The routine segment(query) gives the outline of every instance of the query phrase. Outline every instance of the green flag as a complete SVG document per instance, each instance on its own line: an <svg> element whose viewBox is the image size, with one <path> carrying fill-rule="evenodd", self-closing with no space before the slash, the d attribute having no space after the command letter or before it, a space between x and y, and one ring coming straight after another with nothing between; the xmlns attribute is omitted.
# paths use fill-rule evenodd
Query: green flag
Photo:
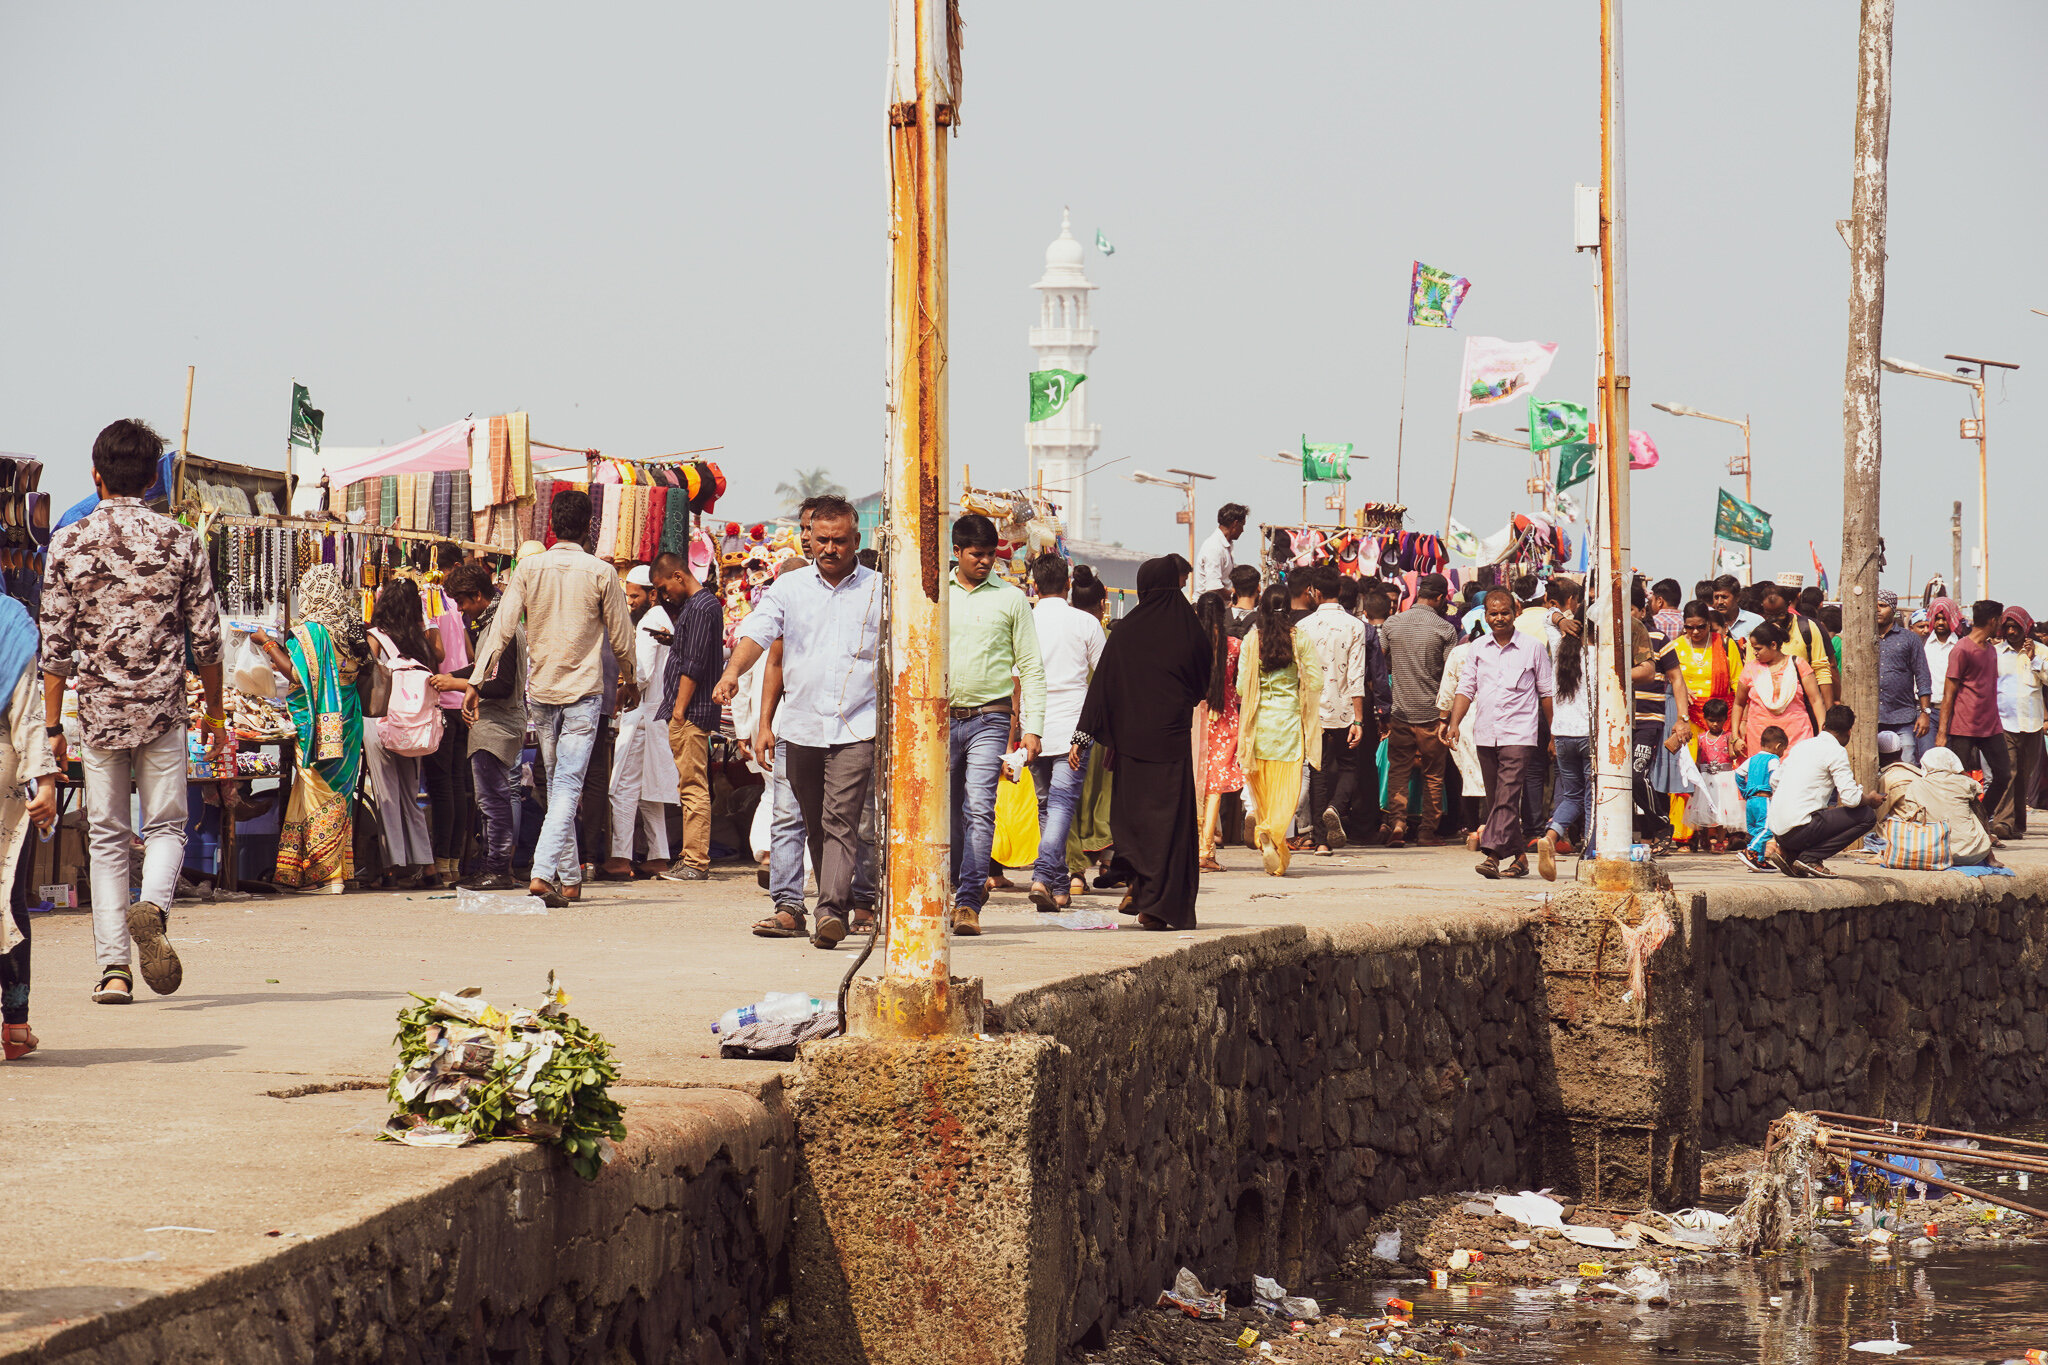
<svg viewBox="0 0 2048 1365"><path fill-rule="evenodd" d="M1717 539L1739 542L1764 550L1772 548L1773 534L1769 514L1722 489L1718 496L1714 532Z"/></svg>
<svg viewBox="0 0 2048 1365"><path fill-rule="evenodd" d="M1304 435L1302 443L1302 478L1304 482L1348 482L1351 477L1348 470L1348 461L1354 449L1354 443L1332 443L1310 444Z"/></svg>
<svg viewBox="0 0 2048 1365"><path fill-rule="evenodd" d="M1087 376L1060 369L1033 371L1029 377L1029 421L1034 422L1044 420L1060 412L1070 399L1075 389Z"/></svg>
<svg viewBox="0 0 2048 1365"><path fill-rule="evenodd" d="M1586 405L1538 399L1532 395L1529 400L1529 443L1531 451L1540 451L1569 442L1583 443L1588 439L1589 417Z"/></svg>
<svg viewBox="0 0 2048 1365"><path fill-rule="evenodd" d="M309 390L304 386L294 383L292 390L292 405L288 443L306 447L317 453L320 448L324 423L324 412L311 407Z"/></svg>
<svg viewBox="0 0 2048 1365"><path fill-rule="evenodd" d="M1582 440L1564 442L1558 449L1555 488L1560 492L1589 479L1593 474L1596 445Z"/></svg>
<svg viewBox="0 0 2048 1365"><path fill-rule="evenodd" d="M1105 256L1109 256L1115 254L1115 249L1101 229L1098 228L1095 241L1096 248Z"/></svg>

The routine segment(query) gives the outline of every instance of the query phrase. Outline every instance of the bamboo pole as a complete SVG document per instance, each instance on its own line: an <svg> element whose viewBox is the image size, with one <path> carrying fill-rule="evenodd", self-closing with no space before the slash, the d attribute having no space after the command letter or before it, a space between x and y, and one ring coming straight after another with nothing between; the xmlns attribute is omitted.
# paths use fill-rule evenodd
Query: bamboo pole
<svg viewBox="0 0 2048 1365"><path fill-rule="evenodd" d="M1405 429L1405 401L1409 370L1409 358L1414 328L1412 322L1404 327L1404 343L1402 385L1397 430L1397 454L1395 495L1393 500L1397 505L1401 500L1402 452L1404 447Z"/></svg>
<svg viewBox="0 0 2048 1365"><path fill-rule="evenodd" d="M1447 502L1444 536L1447 543L1451 533L1450 525L1454 506L1462 443L1462 431L1463 411L1458 412L1454 435L1454 453L1453 468Z"/></svg>
<svg viewBox="0 0 2048 1365"><path fill-rule="evenodd" d="M1925 1175L1873 1158L1861 1158L1863 1164L1900 1176L1908 1180L2023 1213L2038 1219L2048 1220L2048 1213L1992 1193L1950 1182L1940 1178Z"/></svg>
<svg viewBox="0 0 2048 1365"><path fill-rule="evenodd" d="M1901 1125L1921 1133L1960 1137L2048 1153L2048 1143L2036 1142L1964 1130L1955 1130L1914 1122ZM1808 1111L1811 1117L1832 1122L1867 1125L1880 1129L1897 1121L1830 1111Z"/></svg>
<svg viewBox="0 0 2048 1365"><path fill-rule="evenodd" d="M178 454L181 458L189 452L189 437L196 370L196 365L188 365L188 374L184 399L183 414Z"/></svg>

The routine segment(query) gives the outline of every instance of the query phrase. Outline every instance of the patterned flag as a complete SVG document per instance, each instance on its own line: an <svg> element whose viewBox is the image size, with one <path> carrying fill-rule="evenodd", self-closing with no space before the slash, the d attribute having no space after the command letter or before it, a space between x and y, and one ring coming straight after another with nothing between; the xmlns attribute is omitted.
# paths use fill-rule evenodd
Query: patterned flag
<svg viewBox="0 0 2048 1365"><path fill-rule="evenodd" d="M1408 325L1441 328L1451 328L1456 313L1470 287L1469 280L1425 265L1417 260L1413 265Z"/></svg>
<svg viewBox="0 0 2048 1365"><path fill-rule="evenodd" d="M1829 591L1829 578L1813 542L1809 541L1809 549L1816 575L1817 582L1824 599Z"/></svg>
<svg viewBox="0 0 2048 1365"><path fill-rule="evenodd" d="M1648 433L1640 430L1631 430L1629 442L1630 466L1632 470L1657 467L1660 458L1658 450Z"/></svg>
<svg viewBox="0 0 2048 1365"><path fill-rule="evenodd" d="M1558 447L1555 487L1561 493L1565 490L1589 479L1593 475L1596 446L1588 441L1568 441Z"/></svg>
<svg viewBox="0 0 2048 1365"><path fill-rule="evenodd" d="M1098 228L1095 240L1096 249L1104 256L1111 256L1115 254L1115 249L1102 230Z"/></svg>
<svg viewBox="0 0 2048 1365"><path fill-rule="evenodd" d="M294 382L292 389L292 404L288 443L308 448L317 453L320 448L324 423L324 413L311 407L309 389Z"/></svg>
<svg viewBox="0 0 2048 1365"><path fill-rule="evenodd" d="M1529 342L1510 342L1490 337L1470 337L1466 341L1458 411L1468 411L1497 404L1529 394L1548 372L1558 347L1557 343Z"/></svg>
<svg viewBox="0 0 2048 1365"><path fill-rule="evenodd" d="M1769 514L1724 490L1719 490L1714 531L1716 538L1745 544L1767 551L1772 547L1773 535Z"/></svg>
<svg viewBox="0 0 2048 1365"><path fill-rule="evenodd" d="M1070 399L1075 389L1087 376L1060 369L1031 372L1029 379L1029 421L1034 422L1044 420L1060 412Z"/></svg>
<svg viewBox="0 0 2048 1365"><path fill-rule="evenodd" d="M1304 482L1348 482L1351 476L1348 471L1348 461L1355 448L1355 443L1338 443L1310 444L1304 435L1302 443L1302 478Z"/></svg>
<svg viewBox="0 0 2048 1365"><path fill-rule="evenodd" d="M1568 442L1584 442L1588 439L1589 415L1586 405L1538 399L1532 395L1529 400L1530 450L1541 451Z"/></svg>

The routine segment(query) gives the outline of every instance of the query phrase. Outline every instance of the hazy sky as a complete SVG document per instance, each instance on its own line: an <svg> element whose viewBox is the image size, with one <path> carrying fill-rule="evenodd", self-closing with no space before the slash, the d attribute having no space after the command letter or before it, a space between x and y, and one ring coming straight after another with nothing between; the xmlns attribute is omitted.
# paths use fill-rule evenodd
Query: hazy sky
<svg viewBox="0 0 2048 1365"><path fill-rule="evenodd" d="M885 293L884 4L46 5L0 1L0 448L41 454L60 506L84 491L91 436L114 416L144 415L175 436L186 364L200 367L192 447L219 458L281 466L289 378L309 383L336 445L382 445L471 413L529 409L537 438L638 456L722 443L734 516L773 512L773 487L796 466L825 465L857 494L880 484ZM1295 515L1299 485L1260 457L1311 439L1356 441L1365 460L1353 498L1391 498L1406 281L1414 257L1473 279L1459 331L1562 343L1545 397L1591 397L1592 259L1571 250L1570 186L1597 179L1596 3L1234 3L969 3L963 122L952 152L952 452L982 479L1023 479L1024 376L1044 250L1067 203L1084 240L1103 227L1119 252L1088 258L1102 338L1088 388L1105 460L1130 457L1093 481L1108 535L1147 548L1181 545L1172 495L1106 476L1173 465L1209 471L1202 517L1230 496L1277 520ZM1627 32L1635 423L1655 435L1664 463L1634 480L1638 563L1689 582L1706 568L1713 494L1738 432L1651 411L1657 398L1755 419L1756 491L1779 533L1760 570L1807 569L1810 538L1833 571L1839 552L1847 254L1832 224L1848 213L1857 4L1726 1L1714 6L1631 4ZM1901 0L1897 25L1886 353L1938 366L1949 351L2021 363L1991 394L1994 589L2040 606L2048 334L2040 229L2048 8L2030 0ZM1948 563L1948 504L1966 499L1966 545L1977 538L1974 446L1956 438L1967 389L1887 377L1884 516L1894 585ZM1414 527L1442 527L1460 337L1414 336L1403 489ZM1512 451L1466 444L1456 515L1484 535L1526 502Z"/></svg>

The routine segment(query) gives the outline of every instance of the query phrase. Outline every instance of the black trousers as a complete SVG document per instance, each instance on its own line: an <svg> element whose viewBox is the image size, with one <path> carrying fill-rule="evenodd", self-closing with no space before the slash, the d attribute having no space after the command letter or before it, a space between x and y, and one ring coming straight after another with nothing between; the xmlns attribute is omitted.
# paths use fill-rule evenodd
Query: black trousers
<svg viewBox="0 0 2048 1365"><path fill-rule="evenodd" d="M1822 862L1839 853L1874 827L1877 817L1876 808L1859 804L1853 807L1832 807L1818 812L1803 824L1777 838L1780 849L1788 859L1810 862Z"/></svg>
<svg viewBox="0 0 2048 1365"><path fill-rule="evenodd" d="M610 790L615 737L614 720L607 716L600 719L580 796L577 823L580 862L599 865L610 856Z"/></svg>
<svg viewBox="0 0 2048 1365"><path fill-rule="evenodd" d="M1525 831L1522 821L1522 805L1525 783L1532 772L1539 749L1533 745L1481 746L1476 747L1486 789L1486 816L1480 840L1480 851L1498 859L1510 859L1525 853Z"/></svg>
<svg viewBox="0 0 2048 1365"><path fill-rule="evenodd" d="M1985 774L1985 792L1981 799L1980 812L1987 829L2013 777L2012 761L2003 731L1997 735L1986 737L1973 737L1950 733L1947 747L1960 759L1965 770L1979 770Z"/></svg>
<svg viewBox="0 0 2048 1365"><path fill-rule="evenodd" d="M872 783L876 743L871 740L830 746L807 746L789 742L785 747L789 782L804 817L806 836L819 885L818 919L848 918L857 864L863 852L858 830Z"/></svg>
<svg viewBox="0 0 2048 1365"><path fill-rule="evenodd" d="M1309 770L1309 828L1318 846L1324 842L1323 813L1334 808L1342 821L1355 798L1357 781L1354 752L1347 744L1348 728L1326 728L1321 731L1321 764ZM1344 821L1349 837L1349 821Z"/></svg>
<svg viewBox="0 0 2048 1365"><path fill-rule="evenodd" d="M476 803L467 746L468 726L458 709L443 709L443 734L437 751L424 757L422 765L423 783L430 802L429 824L432 850L436 859L460 858L464 855Z"/></svg>
<svg viewBox="0 0 2048 1365"><path fill-rule="evenodd" d="M1671 829L1668 813L1668 798L1650 788L1649 779L1657 748L1665 738L1662 719L1654 722L1644 721L1634 725L1632 740L1632 788L1636 809L1635 824L1639 837L1647 842L1669 836Z"/></svg>

